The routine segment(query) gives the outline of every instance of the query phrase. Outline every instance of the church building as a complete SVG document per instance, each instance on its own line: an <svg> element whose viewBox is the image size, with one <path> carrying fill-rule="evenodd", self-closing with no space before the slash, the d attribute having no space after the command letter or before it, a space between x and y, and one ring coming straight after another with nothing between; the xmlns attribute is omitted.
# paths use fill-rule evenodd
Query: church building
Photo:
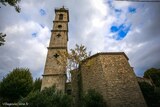
<svg viewBox="0 0 160 107"><path fill-rule="evenodd" d="M72 73L72 79L71 83L73 100L74 100L74 104L72 104L76 107L79 101L79 97L80 91L79 87L81 87L81 89L82 93L86 93L89 89L93 89L101 94L103 97L107 106L108 107L147 107L147 106L141 91L135 74L132 67L130 65L128 61L129 59L125 53L123 52L102 52L94 55L82 61L82 64L80 65L79 72L75 72L78 70L73 70ZM69 14L69 10L63 7L61 8L55 9L55 17L53 23L53 30L51 30L51 34L50 43L48 48L48 52L46 60L44 72L42 82L41 90L42 90L46 87L50 87L54 85L55 85L56 89L60 90L65 93L66 75L66 68L67 58L62 57L61 55L67 53L68 31ZM81 77L81 79L77 78Z"/></svg>

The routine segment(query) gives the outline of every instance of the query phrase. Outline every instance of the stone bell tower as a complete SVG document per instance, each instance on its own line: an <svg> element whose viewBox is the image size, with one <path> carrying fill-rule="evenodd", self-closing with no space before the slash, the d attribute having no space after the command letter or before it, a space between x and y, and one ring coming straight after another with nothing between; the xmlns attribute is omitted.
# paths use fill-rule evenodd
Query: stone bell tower
<svg viewBox="0 0 160 107"><path fill-rule="evenodd" d="M66 73L66 66L67 58L63 57L62 57L66 52L67 54L67 48L68 34L68 30L69 14L69 10L63 7L61 8L55 9L55 18L53 22L53 30L51 30L51 36L50 43L48 49L48 53L47 55L45 67L43 76L41 90L42 90L46 87L50 87L53 85L57 86L56 87L56 89L60 90L63 92L65 91Z"/></svg>

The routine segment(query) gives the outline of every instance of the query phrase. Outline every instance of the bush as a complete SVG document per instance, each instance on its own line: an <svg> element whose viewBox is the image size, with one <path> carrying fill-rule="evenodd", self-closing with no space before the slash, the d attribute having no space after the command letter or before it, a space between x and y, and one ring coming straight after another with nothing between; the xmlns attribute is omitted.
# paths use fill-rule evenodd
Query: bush
<svg viewBox="0 0 160 107"><path fill-rule="evenodd" d="M27 102L29 104L28 107L71 107L71 97L65 94L60 91L55 90L55 87L53 86L54 87L46 88L40 92L41 91L37 91L39 90L33 92L33 91L25 98L23 98L20 102L26 103Z"/></svg>
<svg viewBox="0 0 160 107"><path fill-rule="evenodd" d="M42 79L38 78L37 77L33 84L33 91L38 91L36 90L40 91L41 89Z"/></svg>
<svg viewBox="0 0 160 107"><path fill-rule="evenodd" d="M83 95L82 100L82 106L85 107L106 107L105 102L104 104L103 96L99 94L99 93L94 90L88 90L88 92L87 93Z"/></svg>
<svg viewBox="0 0 160 107"><path fill-rule="evenodd" d="M151 68L147 70L144 72L144 77L147 78L152 79L153 82L156 87L160 87L160 70L159 70L155 68Z"/></svg>
<svg viewBox="0 0 160 107"><path fill-rule="evenodd" d="M158 93L160 93L158 89L157 92L155 91L154 87L149 84L145 82L139 82L140 87L144 97L148 106L149 107L160 107L157 105L160 105L160 94Z"/></svg>

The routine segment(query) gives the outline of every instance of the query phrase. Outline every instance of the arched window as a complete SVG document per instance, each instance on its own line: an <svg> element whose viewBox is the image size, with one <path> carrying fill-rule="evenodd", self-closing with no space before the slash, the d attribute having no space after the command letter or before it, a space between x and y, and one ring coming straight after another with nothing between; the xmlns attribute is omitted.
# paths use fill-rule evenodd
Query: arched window
<svg viewBox="0 0 160 107"><path fill-rule="evenodd" d="M59 16L59 20L63 20L63 14L60 14Z"/></svg>
<svg viewBox="0 0 160 107"><path fill-rule="evenodd" d="M58 25L59 30L61 27L62 29L62 25Z"/></svg>

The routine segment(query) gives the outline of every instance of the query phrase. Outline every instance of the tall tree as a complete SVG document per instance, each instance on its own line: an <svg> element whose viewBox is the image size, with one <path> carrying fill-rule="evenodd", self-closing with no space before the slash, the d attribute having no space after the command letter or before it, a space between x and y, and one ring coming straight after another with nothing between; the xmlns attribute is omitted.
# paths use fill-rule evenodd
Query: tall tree
<svg viewBox="0 0 160 107"><path fill-rule="evenodd" d="M21 0L0 0L0 2L2 5L7 6L8 3L9 5L14 7L17 12L20 13L21 8L20 8L18 4ZM7 34L4 34L0 32L0 46L4 45L5 39L4 39L6 35ZM0 8L1 8L1 7L0 6Z"/></svg>
<svg viewBox="0 0 160 107"><path fill-rule="evenodd" d="M80 45L80 46L76 44L76 47L74 49L70 49L70 53L68 55L69 65L68 65L70 69L77 69L81 63L81 61L85 59L90 56L90 53L87 53L87 49L84 45Z"/></svg>
<svg viewBox="0 0 160 107"><path fill-rule="evenodd" d="M151 68L147 70L144 72L144 77L147 78L151 79L154 84L156 87L160 87L160 70L159 70L155 68Z"/></svg>
<svg viewBox="0 0 160 107"><path fill-rule="evenodd" d="M71 71L74 70L78 70L79 66L81 63L81 61L85 59L91 55L91 52L88 52L87 54L87 48L83 45L82 44L80 45L76 44L74 49L70 49L70 52L68 53L64 53L64 54L60 52L59 53L61 57L64 57L61 59L68 59L67 66L67 73L70 75L70 70ZM59 60L57 59L60 64L66 64L64 60ZM69 76L68 80L69 79L70 82L70 76Z"/></svg>
<svg viewBox="0 0 160 107"><path fill-rule="evenodd" d="M30 72L29 69L20 68L16 68L5 77L3 79L0 85L0 96L1 96L3 101L6 101L13 102L17 101L21 98L19 97L24 97L32 90L33 80Z"/></svg>
<svg viewBox="0 0 160 107"><path fill-rule="evenodd" d="M42 79L40 78L36 78L36 79L33 84L33 91L40 91L41 89Z"/></svg>
<svg viewBox="0 0 160 107"><path fill-rule="evenodd" d="M155 91L154 87L149 84L145 82L139 82L140 87L144 97L148 106L149 107L159 107L160 103L160 94L155 92L154 89Z"/></svg>
<svg viewBox="0 0 160 107"><path fill-rule="evenodd" d="M4 45L5 39L6 34L0 33L0 46Z"/></svg>
<svg viewBox="0 0 160 107"><path fill-rule="evenodd" d="M21 9L18 4L21 0L0 0L0 3L4 5L5 7L8 3L11 7L12 5L18 13L19 13Z"/></svg>

